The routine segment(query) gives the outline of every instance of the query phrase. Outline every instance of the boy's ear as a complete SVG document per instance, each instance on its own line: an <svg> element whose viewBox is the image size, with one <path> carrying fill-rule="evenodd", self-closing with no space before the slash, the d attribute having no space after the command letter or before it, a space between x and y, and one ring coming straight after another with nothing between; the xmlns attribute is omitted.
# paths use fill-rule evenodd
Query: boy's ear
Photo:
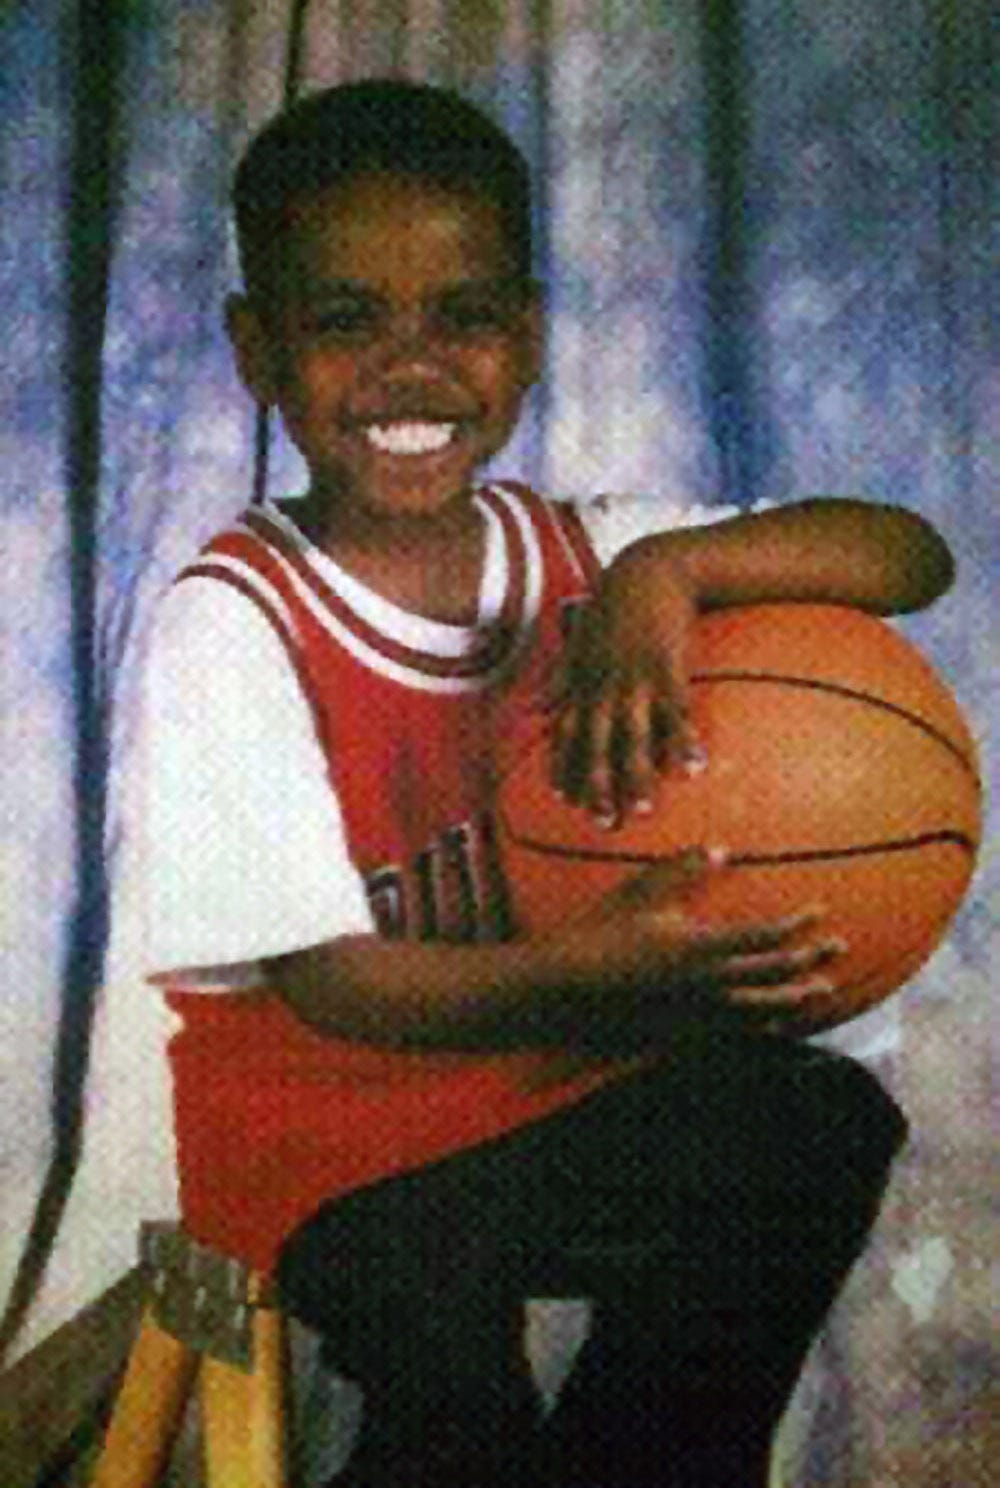
<svg viewBox="0 0 1000 1488"><path fill-rule="evenodd" d="M258 313L249 299L243 294L231 294L225 303L225 322L241 381L254 400L261 405L270 407L277 399L277 380L271 341Z"/></svg>

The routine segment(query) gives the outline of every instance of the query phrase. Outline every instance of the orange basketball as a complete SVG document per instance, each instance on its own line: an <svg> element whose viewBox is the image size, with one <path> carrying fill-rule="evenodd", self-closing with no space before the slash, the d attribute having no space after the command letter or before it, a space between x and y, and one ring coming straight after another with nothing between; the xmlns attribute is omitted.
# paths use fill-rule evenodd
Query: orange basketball
<svg viewBox="0 0 1000 1488"><path fill-rule="evenodd" d="M708 770L693 779L676 770L665 774L653 815L629 818L619 830L601 830L584 809L563 803L550 786L547 741L526 754L501 785L499 804L500 831L516 917L525 929L549 929L649 865L692 845L725 846L731 861L694 890L690 912L712 924L775 918L813 904L824 907L823 933L842 935L850 947L829 972L853 1015L885 997L912 976L940 942L969 884L980 835L980 791L973 738L950 690L916 648L884 621L841 606L777 604L718 611L698 622L691 662L693 720L708 753Z"/></svg>

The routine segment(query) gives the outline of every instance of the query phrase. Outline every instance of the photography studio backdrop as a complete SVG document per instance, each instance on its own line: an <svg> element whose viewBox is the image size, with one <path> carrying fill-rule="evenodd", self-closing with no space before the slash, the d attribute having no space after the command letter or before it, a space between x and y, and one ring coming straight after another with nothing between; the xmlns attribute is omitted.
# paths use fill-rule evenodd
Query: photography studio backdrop
<svg viewBox="0 0 1000 1488"><path fill-rule="evenodd" d="M847 493L905 503L937 522L959 556L958 587L930 613L902 623L950 677L981 740L991 710L987 580L992 537L986 413L997 383L988 342L988 9L980 0L672 0L511 0L318 0L57 5L51 0L1 9L0 181L4 331L0 344L0 551L3 557L0 1062L0 1286L21 1354L107 1287L133 1263L136 1223L173 1205L169 1112L157 1001L137 987L130 841L122 832L137 673L153 604L174 570L249 499L255 471L255 414L238 388L221 328L220 305L235 276L226 190L241 145L289 91L384 71L455 85L495 112L522 144L536 172L539 261L551 315L546 377L498 469L557 493L639 492L708 503ZM990 1366L987 1293L988 863L945 945L902 997L842 1032L838 1043L868 1060L905 1106L915 1129L875 1237L811 1362L784 1433L789 1478L802 1484L973 1482ZM301 487L298 458L272 429L267 484L273 494Z"/></svg>

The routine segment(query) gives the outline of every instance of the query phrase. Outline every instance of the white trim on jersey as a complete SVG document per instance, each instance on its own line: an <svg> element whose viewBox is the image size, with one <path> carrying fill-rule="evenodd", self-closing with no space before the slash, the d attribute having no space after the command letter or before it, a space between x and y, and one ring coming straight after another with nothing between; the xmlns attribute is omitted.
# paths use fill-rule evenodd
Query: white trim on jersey
<svg viewBox="0 0 1000 1488"><path fill-rule="evenodd" d="M319 623L344 649L374 672L405 685L431 692L455 694L480 689L489 677L485 674L469 678L455 677L436 677L398 663L371 647L349 628L337 620L292 565L279 553L272 550L272 555L282 568L297 595ZM460 649L438 650L438 654L461 656L469 649L469 643L463 634Z"/></svg>
<svg viewBox="0 0 1000 1488"><path fill-rule="evenodd" d="M501 613L507 591L509 567L501 520L495 510L476 497L476 504L482 512L486 523L486 536L483 558L483 566L479 598L479 625L486 626L495 623Z"/></svg>
<svg viewBox="0 0 1000 1488"><path fill-rule="evenodd" d="M197 561L198 577L209 577L205 570L212 569L222 569L238 577L243 584L257 594L277 615L290 638L298 638L298 629L293 615L280 591L255 567L228 554L214 552ZM236 529L249 534L250 529L238 524Z"/></svg>
<svg viewBox="0 0 1000 1488"><path fill-rule="evenodd" d="M370 588L309 541L282 510L272 503L266 503L261 511L280 531L306 567L369 627L401 646L447 658L461 658L472 649L474 633L472 628L433 620L402 608ZM276 547L269 545L268 550L280 563L284 572L292 577L296 570ZM260 534L247 524L239 521L233 529L262 542Z"/></svg>
<svg viewBox="0 0 1000 1488"><path fill-rule="evenodd" d="M571 569L584 587L588 581L588 575L584 572L579 555L570 540L562 521L558 517L552 502L545 499L544 504L545 518L556 537ZM599 565L600 561L595 547L595 562Z"/></svg>
<svg viewBox="0 0 1000 1488"><path fill-rule="evenodd" d="M505 669L538 616L542 592L542 560L537 535L522 508L505 493L490 487L514 519L524 548L525 592L516 633L504 655L493 666L471 676L443 677L433 675L382 654L336 617L282 552L270 545L268 551L311 614L342 647L377 674L419 690L450 695L483 690ZM301 559L366 623L397 644L449 659L462 659L481 644L481 628L445 624L405 611L352 578L342 568L305 541L292 522L280 510L268 505L265 512L293 542ZM498 576L492 582L502 604L510 579L511 562L501 534ZM267 600L274 588L256 575L253 587ZM262 540L250 526L239 522L234 529L258 542ZM252 571L248 568L240 577L251 583ZM486 518L494 516L486 509Z"/></svg>
<svg viewBox="0 0 1000 1488"><path fill-rule="evenodd" d="M489 490L492 496L500 501L512 516L522 537L525 561L525 593L519 635L534 622L539 613L542 591L542 558L538 538L530 519L522 503L514 498L500 486L491 486Z"/></svg>

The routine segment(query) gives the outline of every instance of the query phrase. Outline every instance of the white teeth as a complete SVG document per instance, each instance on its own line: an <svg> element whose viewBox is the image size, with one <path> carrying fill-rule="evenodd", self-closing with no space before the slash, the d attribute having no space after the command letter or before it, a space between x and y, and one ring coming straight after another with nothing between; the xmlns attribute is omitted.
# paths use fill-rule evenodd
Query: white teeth
<svg viewBox="0 0 1000 1488"><path fill-rule="evenodd" d="M394 455L416 455L436 452L442 449L450 442L455 430L455 424L425 421L400 421L388 425L372 424L366 428L367 439L377 450Z"/></svg>

